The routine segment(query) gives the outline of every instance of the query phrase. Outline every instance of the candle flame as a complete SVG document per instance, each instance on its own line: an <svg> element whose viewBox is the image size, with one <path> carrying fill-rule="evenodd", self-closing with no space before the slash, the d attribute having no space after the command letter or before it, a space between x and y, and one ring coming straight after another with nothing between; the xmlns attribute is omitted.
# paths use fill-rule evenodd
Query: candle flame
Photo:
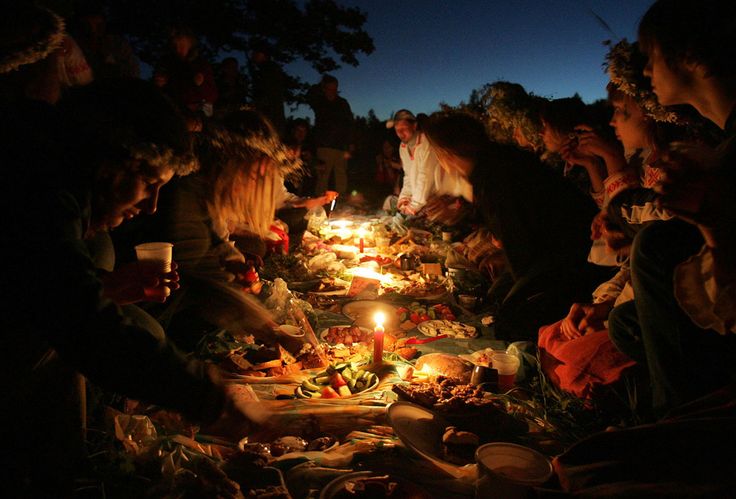
<svg viewBox="0 0 736 499"><path fill-rule="evenodd" d="M377 326L378 327L382 327L384 322L385 322L385 315L384 313L379 311L374 314L374 320Z"/></svg>

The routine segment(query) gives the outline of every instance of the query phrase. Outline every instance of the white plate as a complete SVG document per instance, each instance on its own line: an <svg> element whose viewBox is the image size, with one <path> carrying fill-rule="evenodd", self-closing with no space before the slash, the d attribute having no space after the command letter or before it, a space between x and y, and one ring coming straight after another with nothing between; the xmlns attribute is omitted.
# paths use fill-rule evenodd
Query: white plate
<svg viewBox="0 0 736 499"><path fill-rule="evenodd" d="M404 478L394 476L390 473L382 473L371 471L361 471L342 475L336 478L325 486L320 493L319 499L331 499L337 497L344 489L346 482L360 478L367 478L373 476L383 476L389 474L390 480L397 483L397 488L391 497L411 497L415 499L428 499L434 496L429 494L411 481Z"/></svg>
<svg viewBox="0 0 736 499"><path fill-rule="evenodd" d="M430 320L421 323L416 327L419 331L428 336L437 336L441 334L446 334L448 337L462 339L469 339L476 338L478 334L477 328L456 321L442 320Z"/></svg>
<svg viewBox="0 0 736 499"><path fill-rule="evenodd" d="M342 296L346 295L350 287L350 282L340 279L334 279L334 284L343 286L343 288L329 291L322 291L324 292L316 291L308 291L309 295L310 294L321 296Z"/></svg>
<svg viewBox="0 0 736 499"><path fill-rule="evenodd" d="M375 326L374 319L374 314L379 311L384 313L386 321L386 325L398 326L398 318L396 314L397 307L383 302L368 300L358 300L346 303L342 308L342 313L354 321L358 325L371 328Z"/></svg>
<svg viewBox="0 0 736 499"><path fill-rule="evenodd" d="M427 460L440 463L442 467L451 470L460 470L461 466L444 460L441 445L442 437L446 428L451 425L441 416L413 403L402 401L397 401L388 406L387 413L387 418L395 433L405 446Z"/></svg>
<svg viewBox="0 0 736 499"><path fill-rule="evenodd" d="M324 328L319 334L319 338L323 341L329 344L332 344L326 338L330 328ZM360 327L361 330L365 332L371 332L373 331L369 328L365 327ZM344 328L353 326L349 324L348 324L346 325L342 325L330 326L333 327L337 327Z"/></svg>

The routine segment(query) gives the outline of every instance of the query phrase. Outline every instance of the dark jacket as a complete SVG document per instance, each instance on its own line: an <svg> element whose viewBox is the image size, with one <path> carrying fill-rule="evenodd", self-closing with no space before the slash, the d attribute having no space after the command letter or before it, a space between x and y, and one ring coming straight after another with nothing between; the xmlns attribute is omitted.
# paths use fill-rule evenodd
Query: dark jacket
<svg viewBox="0 0 736 499"><path fill-rule="evenodd" d="M569 182L552 171L531 153L506 145L492 143L486 157L478 162L470 178L474 190L474 200L478 210L490 229L503 245L513 276L517 279L525 275L533 269L575 268L584 266L590 246L590 225L597 210L591 199Z"/></svg>
<svg viewBox="0 0 736 499"><path fill-rule="evenodd" d="M314 137L317 147L324 147L342 150L347 150L352 143L353 123L353 116L349 103L343 98L338 96L334 101L327 100L319 87L313 87L307 95L308 102L315 115Z"/></svg>

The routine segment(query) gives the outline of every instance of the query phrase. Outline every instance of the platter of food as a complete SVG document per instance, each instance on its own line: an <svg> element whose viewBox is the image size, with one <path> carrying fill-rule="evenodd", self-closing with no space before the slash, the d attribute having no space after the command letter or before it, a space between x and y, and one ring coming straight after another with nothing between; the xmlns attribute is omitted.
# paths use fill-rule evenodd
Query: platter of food
<svg viewBox="0 0 736 499"><path fill-rule="evenodd" d="M428 460L434 462L439 462L445 466L450 468L463 466L474 462L474 453L480 442L478 436L470 432L459 430L448 422L444 417L425 408L409 402L398 401L389 406L387 412L388 421L395 433L406 447Z"/></svg>
<svg viewBox="0 0 736 499"><path fill-rule="evenodd" d="M355 343L366 343L372 341L373 337L373 332L370 328L351 325L341 325L337 326L332 326L323 330L319 334L319 338L327 343L331 345L341 344L349 346Z"/></svg>
<svg viewBox="0 0 736 499"><path fill-rule="evenodd" d="M398 322L396 314L396 307L387 303L370 300L357 300L346 303L342 308L342 313L354 321L354 323L361 326L370 327L375 326L374 315L378 312L383 312L386 319L385 327L393 326L397 326Z"/></svg>
<svg viewBox="0 0 736 499"><path fill-rule="evenodd" d="M309 292L312 294L326 296L342 296L346 295L350 286L350 282L337 278L322 278Z"/></svg>
<svg viewBox="0 0 736 499"><path fill-rule="evenodd" d="M304 381L295 390L295 394L298 398L313 399L333 399L346 398L375 389L379 383L379 377L374 373L352 365L347 362L334 365L330 365L327 369Z"/></svg>
<svg viewBox="0 0 736 499"><path fill-rule="evenodd" d="M443 320L431 320L420 323L417 327L419 331L428 336L446 335L448 337L459 339L470 339L478 337L478 330L473 326L467 325L457 321Z"/></svg>
<svg viewBox="0 0 736 499"><path fill-rule="evenodd" d="M384 473L369 471L360 471L342 475L326 485L320 493L319 499L348 499L371 498L394 498L417 499L429 499L434 497L408 479L397 476L391 473Z"/></svg>

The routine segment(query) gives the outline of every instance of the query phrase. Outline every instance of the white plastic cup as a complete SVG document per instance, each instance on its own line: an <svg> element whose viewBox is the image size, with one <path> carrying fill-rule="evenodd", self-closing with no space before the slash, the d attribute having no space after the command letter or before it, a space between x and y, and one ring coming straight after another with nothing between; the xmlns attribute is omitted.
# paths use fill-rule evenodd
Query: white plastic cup
<svg viewBox="0 0 736 499"><path fill-rule="evenodd" d="M516 374L520 366L520 362L519 358L511 354L494 352L494 353L491 359L492 367L498 371L499 381L499 390L504 392L510 390L514 385Z"/></svg>
<svg viewBox="0 0 736 499"><path fill-rule="evenodd" d="M171 272L173 244L166 242L150 242L137 245L135 247L138 262L156 272L165 273Z"/></svg>
<svg viewBox="0 0 736 499"><path fill-rule="evenodd" d="M549 480L554 472L551 463L545 456L534 450L526 447L510 443L497 442L481 445L476 451L475 456L478 467L478 478L476 482L475 498L484 498L495 497L508 499L526 498L531 487L541 486Z"/></svg>

